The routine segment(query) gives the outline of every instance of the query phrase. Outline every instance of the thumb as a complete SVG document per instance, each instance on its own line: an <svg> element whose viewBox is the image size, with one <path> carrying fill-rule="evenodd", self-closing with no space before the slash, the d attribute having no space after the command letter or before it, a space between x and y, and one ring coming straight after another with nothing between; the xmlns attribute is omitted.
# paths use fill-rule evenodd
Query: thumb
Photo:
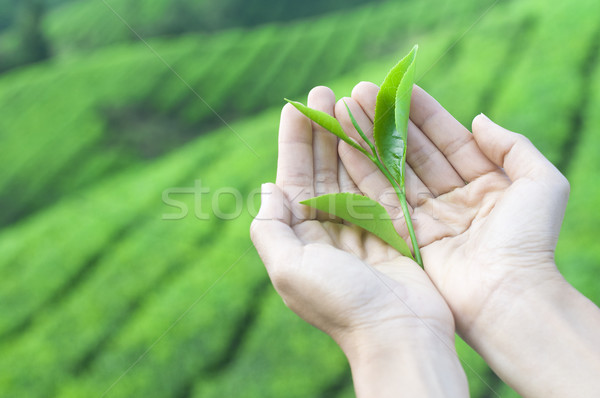
<svg viewBox="0 0 600 398"><path fill-rule="evenodd" d="M480 114L474 118L472 125L473 137L484 154L494 163L498 166L504 169L509 178L514 181L520 178L525 178L538 179L547 177L564 178L555 166L541 154L535 146L524 136L520 134L512 132L498 125L490 120L487 116Z"/></svg>
<svg viewBox="0 0 600 398"><path fill-rule="evenodd" d="M553 251L555 247L563 218L570 190L568 181L552 163L542 155L528 139L522 135L507 130L493 122L481 113L473 121L472 125L474 138L483 153L498 166L502 168L513 183L498 206L499 214L510 215L521 224L520 233L532 233L541 248L549 248ZM514 225L508 223L510 230L504 236L514 236ZM545 246L542 242L549 244Z"/></svg>
<svg viewBox="0 0 600 398"><path fill-rule="evenodd" d="M252 241L269 272L271 272L271 268L276 266L289 252L301 246L300 242L296 235L290 226L291 212L289 208L289 204L280 188L276 184L267 183L262 185L261 190L261 206L258 214L251 224L250 233Z"/></svg>

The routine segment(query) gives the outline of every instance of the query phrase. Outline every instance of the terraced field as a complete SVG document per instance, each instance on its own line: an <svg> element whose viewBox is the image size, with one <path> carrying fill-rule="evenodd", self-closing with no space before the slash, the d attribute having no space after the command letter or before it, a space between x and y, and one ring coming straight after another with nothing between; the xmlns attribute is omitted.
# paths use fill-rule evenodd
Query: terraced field
<svg viewBox="0 0 600 398"><path fill-rule="evenodd" d="M57 57L56 61L12 73L0 80L0 101L5 117L0 122L0 135L5 137L0 153L0 167L5 171L0 177L0 201L6 210L0 218L0 225L10 224L49 204L66 193L81 189L100 179L155 158L196 137L222 125L224 120L240 119L279 103L284 96L300 95L316 84L327 82L365 62L355 62L356 54L364 54L376 59L389 52L389 42L400 48L397 37L404 37L409 25L401 25L409 18L402 8L386 5L283 26L269 25L253 30L236 30L217 35L194 35L150 41L151 51L143 43L117 45L86 55ZM376 30L374 24L384 24L386 29ZM9 200L13 195L19 196L19 201ZM51 151L50 160L45 154Z"/></svg>
<svg viewBox="0 0 600 398"><path fill-rule="evenodd" d="M153 38L147 43L118 42L89 52L68 51L49 61L0 75L0 274L4 283L0 295L0 396L116 397L353 397L349 369L341 352L329 338L295 317L275 294L246 233L257 203L256 187L275 177L277 114L284 96L302 99L311 86L327 83L342 97L360 80L380 81L391 64L414 43L420 43L419 82L468 127L473 116L482 111L509 129L525 133L571 179L572 195L556 259L567 278L596 303L600 303L600 249L597 244L600 164L596 151L600 148L600 4L594 0L581 0L549 7L543 0L501 1L493 6L474 1L440 3L429 0L374 4L307 20L206 34ZM465 364L473 397L515 396L462 341L456 343ZM162 199L165 191L190 209L185 217ZM240 190L243 202L218 193L229 186ZM234 219L195 217L216 208ZM211 189L208 194L190 194L196 183Z"/></svg>

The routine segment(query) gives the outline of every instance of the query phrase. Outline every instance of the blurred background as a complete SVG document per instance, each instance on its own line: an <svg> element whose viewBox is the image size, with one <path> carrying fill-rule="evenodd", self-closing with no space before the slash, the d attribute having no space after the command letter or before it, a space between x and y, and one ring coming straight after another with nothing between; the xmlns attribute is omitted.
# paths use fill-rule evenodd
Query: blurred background
<svg viewBox="0 0 600 398"><path fill-rule="evenodd" d="M341 0L0 0L0 395L10 397L353 397L351 374L343 354L328 337L291 314L276 295L249 240L248 229L257 200L254 189L275 177L278 114L285 97L305 101L309 88L322 83L333 88L338 97L349 95L354 84L364 79L380 83L388 69L417 42L420 47L417 71L418 83L431 93L466 126L481 111L508 128L525 134L570 178L572 192L556 259L567 279L596 303L600 303L600 247L598 243L600 192L600 1L549 2L545 0L413 0L391 1ZM517 397L460 339L458 343L473 397ZM228 217L202 217L216 208Z"/></svg>

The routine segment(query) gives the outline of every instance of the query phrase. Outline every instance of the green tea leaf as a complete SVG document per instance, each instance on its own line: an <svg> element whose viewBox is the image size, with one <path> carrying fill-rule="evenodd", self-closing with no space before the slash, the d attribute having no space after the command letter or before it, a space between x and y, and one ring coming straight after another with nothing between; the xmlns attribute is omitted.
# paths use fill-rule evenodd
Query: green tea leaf
<svg viewBox="0 0 600 398"><path fill-rule="evenodd" d="M403 178L404 160L408 119L414 74L414 67L418 46L415 45L409 54L400 61L388 74L384 80L377 96L374 123L374 139L381 160L397 182L402 185ZM405 113L406 121L402 123L403 119ZM401 120L398 124L398 116Z"/></svg>
<svg viewBox="0 0 600 398"><path fill-rule="evenodd" d="M361 195L349 193L337 193L335 194L328 194L308 199L299 203L301 203L331 214L354 224L374 234L405 256L414 259L406 242L399 236L394 227L390 217L384 207L377 202L367 197Z"/></svg>
<svg viewBox="0 0 600 398"><path fill-rule="evenodd" d="M411 98L413 87L416 61L413 57L413 61L409 65L405 72L397 89L395 100L395 119L396 129L400 134L403 145L403 150L400 165L400 182L401 186L404 186L406 151L407 136L410 108Z"/></svg>
<svg viewBox="0 0 600 398"><path fill-rule="evenodd" d="M347 136L338 120L334 117L324 112L310 108L299 102L284 99L310 119L335 135L350 145L368 156L367 151L354 141Z"/></svg>

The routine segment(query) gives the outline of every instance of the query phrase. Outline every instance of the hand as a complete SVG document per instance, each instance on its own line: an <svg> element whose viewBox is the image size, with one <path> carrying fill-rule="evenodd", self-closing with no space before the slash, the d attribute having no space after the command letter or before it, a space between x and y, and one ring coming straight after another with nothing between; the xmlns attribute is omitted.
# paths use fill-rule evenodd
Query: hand
<svg viewBox="0 0 600 398"><path fill-rule="evenodd" d="M505 306L495 300L559 277L553 261L553 254L569 190L567 180L522 136L506 131L482 116L475 118L473 136L423 90L415 86L412 101L407 152L407 192L418 241L422 251L426 270L455 313L459 332L466 336L486 306ZM342 142L339 149L342 160L352 178L367 195L380 200L396 220L395 226L404 237L408 239L399 205L392 195L387 195L391 188L384 177L359 152ZM351 98L345 99L364 130L371 133L377 86L365 82L356 87ZM336 107L336 116L350 135L359 142L360 138L355 131L341 101ZM492 308L486 308L489 316L496 316ZM535 278L523 275L535 272Z"/></svg>
<svg viewBox="0 0 600 398"><path fill-rule="evenodd" d="M252 224L251 236L276 289L288 306L305 320L329 334L342 348L350 360L358 393L369 397L375 392L380 396L393 395L401 385L403 390L416 392L439 388L452 390L457 396L467 394L466 379L454 352L454 324L450 310L423 270L411 260L402 256L376 237L355 226L340 223L323 214L311 214L310 209L297 202L314 196L342 191L359 193L337 157L337 137L312 123L289 104L283 108L280 125L277 185L265 184L260 212ZM309 93L308 106L333 114L335 98L331 90L319 86ZM375 366L382 358L403 363L404 371L386 365ZM371 380L390 374L390 379L383 383L361 383L359 374ZM428 374L435 368L444 368L438 373L414 377L420 368ZM436 362L430 368L422 364ZM412 356L406 355L414 350L419 351Z"/></svg>
<svg viewBox="0 0 600 398"><path fill-rule="evenodd" d="M557 354L557 338L567 345L558 356L569 362L575 350L579 354L586 349L574 341L576 336L588 336L587 343L595 341L588 331L553 335L542 330L547 324L531 322L535 317L532 305L540 313L547 308L545 323L561 317L564 305L559 304L560 298L585 309L582 313L593 314L588 302L581 301L560 275L554 263L554 252L569 192L569 184L557 169L523 136L504 129L482 115L474 118L472 135L421 88L415 87L413 92L408 136L407 159L407 196L412 208L413 220L426 271L451 308L459 334L479 351L499 375L523 394L535 396L538 391L561 391L558 375L565 376L565 362L562 373L548 365L549 353ZM367 195L381 201L393 215L401 214L385 180L357 151L341 142L339 152L350 176ZM356 86L351 98L346 100L364 131L371 131L378 88L374 84L364 83ZM358 140L343 104L337 103L336 112L346 131ZM592 360L583 369L575 362L571 364L574 380L591 374L598 364ZM533 368L538 376L545 373L544 385L531 386L530 375ZM395 225L402 236L408 237L401 215ZM545 372L538 372L541 363ZM590 357L589 352L579 357Z"/></svg>

